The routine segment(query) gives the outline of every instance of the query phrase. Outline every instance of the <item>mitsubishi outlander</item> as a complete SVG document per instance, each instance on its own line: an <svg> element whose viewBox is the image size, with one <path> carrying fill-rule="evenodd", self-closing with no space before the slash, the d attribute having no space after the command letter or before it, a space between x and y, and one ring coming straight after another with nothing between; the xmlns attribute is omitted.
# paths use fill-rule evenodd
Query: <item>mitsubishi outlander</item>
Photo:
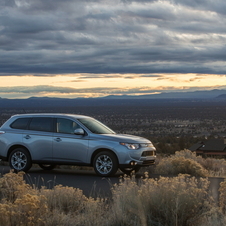
<svg viewBox="0 0 226 226"><path fill-rule="evenodd" d="M115 174L119 168L123 172L128 174L133 171L138 171L141 167L151 165L155 163L156 155L156 150L152 143L147 139L137 136L122 134L117 134L105 125L91 117L79 115L67 114L24 114L13 116L0 127L0 159L9 162L11 168L17 171L28 171L31 167L33 163L39 164L39 166L45 170L50 170L56 167L56 165L70 165L93 166L97 175L104 176L110 176Z"/></svg>

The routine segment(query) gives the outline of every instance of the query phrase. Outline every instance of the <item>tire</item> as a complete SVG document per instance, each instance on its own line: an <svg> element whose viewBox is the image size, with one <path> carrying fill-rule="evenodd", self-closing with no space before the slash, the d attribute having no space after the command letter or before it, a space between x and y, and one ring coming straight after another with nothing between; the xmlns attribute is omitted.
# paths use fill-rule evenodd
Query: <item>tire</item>
<svg viewBox="0 0 226 226"><path fill-rule="evenodd" d="M100 152L94 157L93 164L94 169L97 175L105 177L108 176L112 176L117 172L118 168L118 161L116 156L112 153L108 151L103 151L101 152Z"/></svg>
<svg viewBox="0 0 226 226"><path fill-rule="evenodd" d="M134 171L136 174L140 169L142 167L133 167L131 168L120 168L121 171L125 174L129 175Z"/></svg>
<svg viewBox="0 0 226 226"><path fill-rule="evenodd" d="M51 170L55 168L57 166L54 164L39 164L40 167L44 170Z"/></svg>
<svg viewBox="0 0 226 226"><path fill-rule="evenodd" d="M17 172L22 171L26 172L31 168L32 164L31 158L29 153L26 149L22 148L15 148L10 154L9 159L9 163L10 167L16 171Z"/></svg>

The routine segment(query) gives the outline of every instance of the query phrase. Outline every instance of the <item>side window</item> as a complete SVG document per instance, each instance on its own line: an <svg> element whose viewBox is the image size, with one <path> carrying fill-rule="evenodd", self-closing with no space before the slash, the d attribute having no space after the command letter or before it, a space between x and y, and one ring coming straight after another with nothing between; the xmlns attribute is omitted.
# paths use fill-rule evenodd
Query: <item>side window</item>
<svg viewBox="0 0 226 226"><path fill-rule="evenodd" d="M57 118L57 125L56 130L57 128L57 133L63 133L70 134L74 134L74 130L78 128L80 128L80 126L75 122L71 120L62 118Z"/></svg>
<svg viewBox="0 0 226 226"><path fill-rule="evenodd" d="M49 117L36 117L32 118L29 128L30 130L41 131L48 132L52 132L53 130L53 119Z"/></svg>
<svg viewBox="0 0 226 226"><path fill-rule="evenodd" d="M30 118L19 118L15 120L10 126L11 128L18 129L27 129L28 122L30 121Z"/></svg>

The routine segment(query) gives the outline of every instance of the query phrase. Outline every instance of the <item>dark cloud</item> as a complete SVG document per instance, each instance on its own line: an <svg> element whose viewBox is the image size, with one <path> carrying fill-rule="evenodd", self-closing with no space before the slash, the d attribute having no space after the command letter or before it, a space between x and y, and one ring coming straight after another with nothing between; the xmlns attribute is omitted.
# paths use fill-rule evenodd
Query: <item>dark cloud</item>
<svg viewBox="0 0 226 226"><path fill-rule="evenodd" d="M75 73L92 73L95 77L99 74L122 73L185 73L224 74L226 70L225 62L226 58L226 19L225 15L226 9L226 2L222 0L193 0L168 0L164 1L150 0L117 0L113 1L97 0L0 0L0 75L11 74L21 75L24 73L41 75Z"/></svg>
<svg viewBox="0 0 226 226"><path fill-rule="evenodd" d="M221 0L191 0L193 1L187 0L171 0L173 4L174 3L182 5L189 6L189 7L201 10L207 10L211 12L215 12L223 14L226 14L226 2Z"/></svg>

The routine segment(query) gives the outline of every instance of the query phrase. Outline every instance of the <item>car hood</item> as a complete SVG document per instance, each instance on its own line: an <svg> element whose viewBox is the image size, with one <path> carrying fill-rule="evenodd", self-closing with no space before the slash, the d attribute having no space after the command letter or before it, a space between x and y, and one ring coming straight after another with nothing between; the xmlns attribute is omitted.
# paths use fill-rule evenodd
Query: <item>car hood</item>
<svg viewBox="0 0 226 226"><path fill-rule="evenodd" d="M148 139L141 137L132 135L124 134L93 134L89 137L92 139L92 138L94 139L98 139L114 141L129 143L151 143Z"/></svg>

